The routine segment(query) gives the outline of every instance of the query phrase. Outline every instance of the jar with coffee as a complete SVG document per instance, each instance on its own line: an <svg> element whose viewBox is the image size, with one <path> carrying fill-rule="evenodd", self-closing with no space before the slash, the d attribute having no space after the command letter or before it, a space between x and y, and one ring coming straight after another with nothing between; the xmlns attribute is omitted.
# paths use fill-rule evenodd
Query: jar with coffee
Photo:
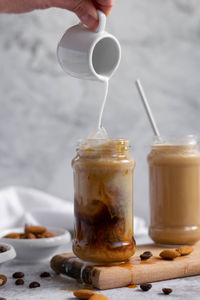
<svg viewBox="0 0 200 300"><path fill-rule="evenodd" d="M149 171L150 197L150 206L151 216L149 232L150 236L156 243L169 244L192 244L200 239L200 153L198 149L197 139L193 136L188 136L183 138L162 137L154 142L151 153L148 155Z"/></svg>
<svg viewBox="0 0 200 300"><path fill-rule="evenodd" d="M77 149L77 156L73 159L72 164L74 175L74 206L75 222L74 231L73 250L74 254L83 260L98 263L108 263L124 261L132 256L135 250L135 242L133 236L133 172L135 164L134 160L130 157L129 148L129 141L124 139L114 140L104 140L92 139L84 142L80 143Z"/></svg>

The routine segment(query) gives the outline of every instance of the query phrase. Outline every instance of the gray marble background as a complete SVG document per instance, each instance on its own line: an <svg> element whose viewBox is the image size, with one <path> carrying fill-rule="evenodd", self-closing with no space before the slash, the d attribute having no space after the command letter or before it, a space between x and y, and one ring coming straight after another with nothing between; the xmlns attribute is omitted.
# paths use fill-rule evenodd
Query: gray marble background
<svg viewBox="0 0 200 300"><path fill-rule="evenodd" d="M78 139L85 137L95 129L97 124L98 111L102 100L103 88L101 84L92 82L87 82L66 76L58 65L55 54L58 41L65 30L70 26L77 23L77 18L68 12L56 8L22 15L0 15L0 187L11 185L22 185L37 188L72 201L73 196L72 172L70 163L75 154L75 144ZM125 0L117 0L107 24L107 30L117 36L121 43L123 53L120 68L111 81L108 100L104 114L103 123L111 137L128 137L131 141L133 154L136 160L135 181L135 213L148 219L149 212L148 197L148 171L146 157L150 149L152 138L152 132L134 85L134 80L139 76L143 83L161 132L165 135L173 133L179 134L194 133L198 134L200 126L199 116L200 110L200 4L198 0Z"/></svg>

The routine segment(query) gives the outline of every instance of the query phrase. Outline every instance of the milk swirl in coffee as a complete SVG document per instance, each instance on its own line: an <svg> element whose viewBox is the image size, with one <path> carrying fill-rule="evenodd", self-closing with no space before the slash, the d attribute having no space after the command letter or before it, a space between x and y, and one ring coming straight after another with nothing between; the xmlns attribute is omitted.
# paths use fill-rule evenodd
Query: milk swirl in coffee
<svg viewBox="0 0 200 300"><path fill-rule="evenodd" d="M123 139L117 140L91 139L81 143L77 149L77 155L72 162L74 173L74 189L75 193L74 202L75 223L74 232L73 250L76 255L83 260L101 263L107 263L127 260L134 252L135 248L135 242L133 236L133 171L135 164L129 153L129 142Z"/></svg>

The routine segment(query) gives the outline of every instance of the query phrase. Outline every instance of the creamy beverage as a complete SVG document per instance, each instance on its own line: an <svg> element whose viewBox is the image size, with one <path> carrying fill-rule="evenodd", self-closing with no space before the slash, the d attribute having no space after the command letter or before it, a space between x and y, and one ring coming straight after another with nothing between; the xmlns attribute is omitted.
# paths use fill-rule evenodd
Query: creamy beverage
<svg viewBox="0 0 200 300"><path fill-rule="evenodd" d="M200 154L195 137L189 136L182 140L172 139L165 140L165 139L153 144L151 153L148 156L150 184L150 203L151 217L149 233L151 238L157 243L172 244L192 244L200 239Z"/></svg>
<svg viewBox="0 0 200 300"><path fill-rule="evenodd" d="M105 139L89 139L79 145L77 149L77 156L73 159L72 164L74 172L74 189L75 193L74 200L74 204L75 224L74 231L73 252L80 258L86 261L98 263L108 263L124 261L134 254L135 248L135 242L133 236L133 172L135 164L129 153L129 141L122 139L117 140Z"/></svg>

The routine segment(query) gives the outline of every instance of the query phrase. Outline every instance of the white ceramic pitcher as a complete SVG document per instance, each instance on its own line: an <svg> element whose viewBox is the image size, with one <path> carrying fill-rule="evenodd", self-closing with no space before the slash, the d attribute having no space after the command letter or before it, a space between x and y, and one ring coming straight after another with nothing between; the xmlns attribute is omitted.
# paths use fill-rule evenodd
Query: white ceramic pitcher
<svg viewBox="0 0 200 300"><path fill-rule="evenodd" d="M119 65L121 57L121 49L119 41L112 35L105 31L106 21L106 17L104 13L98 10L99 22L98 28L94 31L89 30L81 23L72 27L67 30L61 39L58 45L57 50L57 54L58 60L62 68L66 73L70 75L81 79L96 80L105 80L111 77L116 70Z"/></svg>

